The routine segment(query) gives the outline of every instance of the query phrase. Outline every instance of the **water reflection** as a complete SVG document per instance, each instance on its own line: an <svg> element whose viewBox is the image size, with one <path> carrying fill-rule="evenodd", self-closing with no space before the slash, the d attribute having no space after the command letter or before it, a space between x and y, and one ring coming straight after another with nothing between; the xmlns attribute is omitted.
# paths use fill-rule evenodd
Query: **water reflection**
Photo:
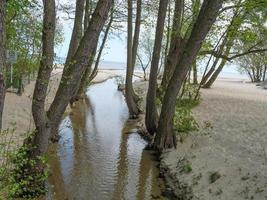
<svg viewBox="0 0 267 200"><path fill-rule="evenodd" d="M50 183L54 188L50 189L50 199L104 200L138 199L152 199L152 196L158 199L164 199L160 195L160 186L161 182L158 178L158 171L156 167L156 163L149 152L143 151L146 143L137 133L128 134L133 127L131 122L127 122L128 116L128 110L122 94L117 90L117 86L113 78L103 83L91 86L87 93L87 97L75 105L70 116L66 117L63 121L60 128L61 139L50 162L52 169L52 175L49 179Z"/></svg>

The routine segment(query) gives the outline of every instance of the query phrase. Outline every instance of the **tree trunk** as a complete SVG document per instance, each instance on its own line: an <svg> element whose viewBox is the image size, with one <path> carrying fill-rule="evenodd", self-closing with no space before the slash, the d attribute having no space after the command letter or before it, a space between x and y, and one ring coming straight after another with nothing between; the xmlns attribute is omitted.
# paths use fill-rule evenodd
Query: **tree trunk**
<svg viewBox="0 0 267 200"><path fill-rule="evenodd" d="M91 12L90 14L89 12L90 4L90 0L85 0L84 15L84 21L83 26L84 24L84 35L85 33L89 23L90 17Z"/></svg>
<svg viewBox="0 0 267 200"><path fill-rule="evenodd" d="M231 40L233 39L229 38L233 36L233 28L232 28L236 19L237 14L235 13L234 17L232 19L230 24L227 29L225 33L225 35L222 42L217 51L217 52L220 56L223 52L225 47L229 41L227 40ZM220 57L216 57L215 60L212 65L207 74L203 76L201 81L200 85L205 85L206 83L214 72L216 68L216 67L219 62L221 58Z"/></svg>
<svg viewBox="0 0 267 200"><path fill-rule="evenodd" d="M267 66L266 64L264 67L262 81L264 82L266 78Z"/></svg>
<svg viewBox="0 0 267 200"><path fill-rule="evenodd" d="M135 118L138 116L139 112L137 104L134 98L134 92L132 83L133 73L133 40L132 35L133 31L132 22L132 10L133 12L132 4L132 0L128 0L128 16L127 35L127 60L126 85L126 89L125 93L126 101L129 111L130 118Z"/></svg>
<svg viewBox="0 0 267 200"><path fill-rule="evenodd" d="M132 53L133 71L132 73L134 73L134 69L136 64L137 53L139 42L140 31L141 23L142 4L142 0L138 0L136 1L137 5L136 12L135 29L133 39ZM133 92L133 97L136 103L138 103L139 99L138 95L135 92L133 88L132 94Z"/></svg>
<svg viewBox="0 0 267 200"><path fill-rule="evenodd" d="M75 17L73 29L72 36L71 38L68 52L65 65L68 66L77 50L79 43L83 35L83 31L82 27L83 23L84 9L85 0L76 0L76 4Z"/></svg>
<svg viewBox="0 0 267 200"><path fill-rule="evenodd" d="M37 148L34 149L33 154L34 156L38 156L43 154L47 151L49 138L50 128L50 122L46 115L45 108L45 102L48 89L49 80L53 69L54 48L55 26L56 21L55 0L48 0L44 2L44 8L43 27L42 44L43 42L42 51L42 57L36 82L33 96L32 105L32 110L33 118L35 123L36 129L33 140L33 143Z"/></svg>
<svg viewBox="0 0 267 200"><path fill-rule="evenodd" d="M136 63L137 53L139 43L139 39L141 23L141 19L142 5L142 0L137 0L136 18L135 24L135 28L133 40L132 52L132 56L133 68L134 69Z"/></svg>
<svg viewBox="0 0 267 200"><path fill-rule="evenodd" d="M207 82L201 87L205 88L210 88L215 81L225 65L227 61L228 60L223 59L222 60L219 66L218 67ZM234 39L234 37L230 37L228 41L227 40L226 48L223 54L224 55L228 56L232 47Z"/></svg>
<svg viewBox="0 0 267 200"><path fill-rule="evenodd" d="M149 77L149 84L146 101L146 115L145 119L146 127L148 131L150 134L154 134L156 132L158 117L157 109L156 104L157 79L157 76L159 61L161 50L162 40L163 36L164 26L166 15L168 4L168 0L160 0L158 16L157 23L155 40L152 58L151 67Z"/></svg>
<svg viewBox="0 0 267 200"><path fill-rule="evenodd" d="M219 50L219 54L222 54L223 52L224 47L226 47L226 48L223 55L224 55L228 56L229 54L234 41L238 33L237 29L238 30L242 23L245 18L246 12L243 13L242 16L238 16L240 13L240 7L237 7L237 8L234 13L234 15L228 28L227 29L227 33L225 37ZM203 88L210 88L214 82L217 78L219 74L222 70L227 61L228 60L222 60L220 64L216 70L212 69L212 71L206 79L205 77L205 82L203 79L202 82ZM216 58L216 60L214 64L213 66L214 68L217 64L216 61L218 62L220 58ZM237 4L238 5L240 5L241 1L242 0L239 0ZM213 70L215 72L212 74ZM208 79L209 77L209 81Z"/></svg>
<svg viewBox="0 0 267 200"><path fill-rule="evenodd" d="M198 75L197 66L196 59L193 64L193 68L192 66L193 72L193 84L198 84Z"/></svg>
<svg viewBox="0 0 267 200"><path fill-rule="evenodd" d="M0 0L0 132L2 128L2 119L5 97L5 80L4 75L6 63L6 56L5 37L5 33L6 35L5 26L5 14L6 4L6 0Z"/></svg>
<svg viewBox="0 0 267 200"><path fill-rule="evenodd" d="M108 35L110 31L112 23L113 23L114 17L114 9L111 14L109 22L106 28L102 42L100 46L99 50L95 64L94 68L90 76L89 77L89 81L88 79L89 83L97 74L98 69L100 61L102 54L103 51L108 38Z"/></svg>
<svg viewBox="0 0 267 200"><path fill-rule="evenodd" d="M70 105L72 106L74 102L79 100L84 92L85 92L86 88L87 84L88 86L89 81L89 77L92 73L92 68L94 61L97 49L97 44L93 50L92 49L92 54L89 59L88 66L87 66L85 71L83 75L82 76L82 77L78 92L75 95L71 100Z"/></svg>
<svg viewBox="0 0 267 200"><path fill-rule="evenodd" d="M168 85L163 101L159 123L154 145L157 149L170 148L176 146L176 141L175 134L173 130L173 120L175 112L176 100L177 97L183 82L189 70L192 63L196 58L197 55L206 36L214 22L222 5L223 0L204 0L200 12L184 49L183 53L173 74Z"/></svg>
<svg viewBox="0 0 267 200"><path fill-rule="evenodd" d="M184 0L176 0L175 3L175 8L174 12L172 29L171 34L171 39L170 46L169 50L164 69L161 85L161 97L165 94L163 94L167 87L169 79L171 78L171 75L177 63L179 57L182 51L183 45L183 41L181 35L181 23L182 15L184 4Z"/></svg>
<svg viewBox="0 0 267 200"><path fill-rule="evenodd" d="M170 41L171 33L171 2L169 2L168 5L168 13L167 20L168 18L167 23L167 30L166 39L166 43L164 51L164 65L166 64L167 60L168 53ZM158 72L159 74L160 72L160 68Z"/></svg>
<svg viewBox="0 0 267 200"><path fill-rule="evenodd" d="M97 74L98 68L102 54L103 51L107 40L110 29L114 19L114 11L112 10L110 17L109 23L107 25L102 42L99 48L99 52L98 52L94 67L93 71L92 68L94 61L97 49L97 46L96 46L90 59L89 64L82 78L81 83L77 96L78 97L74 99L77 100L79 95L80 96L83 93L87 85L94 79Z"/></svg>
<svg viewBox="0 0 267 200"><path fill-rule="evenodd" d="M62 78L58 89L55 97L48 111L48 116L51 122L53 134L55 134L61 121L61 118L70 100L77 92L79 88L81 82L81 78L85 71L88 66L90 58L97 43L100 33L103 28L104 24L106 20L112 4L112 0L99 0L97 4L96 8L93 14L86 32L80 43L78 48L72 60L63 72Z"/></svg>

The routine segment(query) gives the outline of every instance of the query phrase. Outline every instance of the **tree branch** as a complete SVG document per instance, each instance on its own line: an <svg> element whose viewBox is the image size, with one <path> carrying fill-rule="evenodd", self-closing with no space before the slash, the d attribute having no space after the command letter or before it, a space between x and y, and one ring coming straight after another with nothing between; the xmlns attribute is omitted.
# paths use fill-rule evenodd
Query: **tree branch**
<svg viewBox="0 0 267 200"><path fill-rule="evenodd" d="M254 53L259 53L267 51L267 48L263 49L261 49L249 50L239 54L234 55L230 57L229 57L225 55L220 54L217 52L213 50L208 51L204 51L200 52L200 55L204 55L209 54L215 56L213 57L218 57L224 59L228 61L231 61L239 57Z"/></svg>

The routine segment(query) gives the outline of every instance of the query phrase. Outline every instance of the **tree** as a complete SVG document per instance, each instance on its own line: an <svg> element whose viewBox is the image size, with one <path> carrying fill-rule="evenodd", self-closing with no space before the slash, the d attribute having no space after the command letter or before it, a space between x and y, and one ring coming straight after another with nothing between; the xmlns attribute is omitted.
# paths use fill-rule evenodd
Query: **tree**
<svg viewBox="0 0 267 200"><path fill-rule="evenodd" d="M156 131L158 116L156 104L157 81L157 77L159 61L160 57L162 40L163 36L164 26L166 15L168 4L168 0L160 0L159 7L157 22L156 31L155 41L154 46L152 58L149 79L149 84L146 101L146 115L145 119L146 127L148 131L150 134L154 134Z"/></svg>
<svg viewBox="0 0 267 200"><path fill-rule="evenodd" d="M75 16L73 30L69 46L69 48L66 60L66 65L68 65L77 50L79 43L83 35L83 26L84 8L85 0L76 0L76 3Z"/></svg>
<svg viewBox="0 0 267 200"><path fill-rule="evenodd" d="M173 121L177 97L183 82L189 70L192 63L196 58L198 53L205 38L216 18L222 5L223 0L204 0L200 11L189 38L186 43L181 57L179 59L178 63L168 84L168 86L163 99L161 110L156 137L154 142L154 146L158 149L169 148L176 146L176 139L175 134L173 130Z"/></svg>
<svg viewBox="0 0 267 200"><path fill-rule="evenodd" d="M5 9L6 1L4 0L0 0L0 131L2 128L2 118L4 105L5 95L5 83L4 72L6 64L6 57L5 38Z"/></svg>
<svg viewBox="0 0 267 200"><path fill-rule="evenodd" d="M115 13L114 6L114 1L112 2L113 6L109 19L109 21L105 29L103 38L99 48L98 53L97 50L97 45L93 52L92 56L90 58L89 64L82 78L80 87L78 93L78 95L81 95L84 91L85 87L94 79L97 74L98 69L100 62L101 56L107 41L110 30L114 20L114 11ZM96 58L93 70L92 69L95 57L96 57ZM97 54L97 56L95 55ZM78 99L77 97L76 99Z"/></svg>
<svg viewBox="0 0 267 200"><path fill-rule="evenodd" d="M215 57L215 60L207 74L202 78L201 84L203 88L210 88L215 81L226 64L228 62L233 60L250 54L254 54L263 52L267 50L262 44L265 39L261 37L255 35L252 30L256 27L258 27L258 32L262 32L263 28L263 24L265 21L264 12L261 8L266 7L266 3L262 1L254 1L248 0L244 1L238 0L234 7L234 14L232 18L231 22L228 27L226 33L222 42L217 51L205 51ZM237 43L242 40L243 42L242 46ZM235 53L231 52L235 49ZM218 62L219 64L217 68Z"/></svg>
<svg viewBox="0 0 267 200"><path fill-rule="evenodd" d="M55 97L48 111L46 113L44 106L47 90L49 80L52 69L53 59L53 43L55 19L55 3L53 0L44 1L44 16L43 39L43 55L38 75L33 98L32 110L36 128L33 140L33 144L37 147L34 151L34 155L42 155L47 151L48 141L51 135L57 132L63 114L70 100L76 93L80 85L82 75L88 66L89 58L91 55L93 50L97 44L97 40L107 18L111 6L112 0L99 0L86 31L80 42L78 47L70 63L65 66L60 84Z"/></svg>
<svg viewBox="0 0 267 200"><path fill-rule="evenodd" d="M161 83L161 93L166 90L167 85L173 71L177 63L178 57L180 56L183 44L183 40L181 30L182 32L182 17L184 5L184 1L182 0L176 0L175 3L175 8L173 16L173 21L171 33L171 39L169 51L165 63L163 75ZM164 94L160 94L161 97Z"/></svg>
<svg viewBox="0 0 267 200"><path fill-rule="evenodd" d="M136 58L138 44L137 44L139 40L140 24L140 20L138 16L137 20L138 20L136 25L134 39L134 44L133 41L133 27L132 23L133 11L133 5L132 0L128 0L128 9L127 30L127 63L125 91L126 102L129 110L130 118L135 118L139 115L139 110L135 96L134 90L133 88L132 81L134 69L134 65ZM138 1L138 8L141 9L141 3L142 2ZM138 11L139 15L141 15L141 11Z"/></svg>
<svg viewBox="0 0 267 200"><path fill-rule="evenodd" d="M138 63L141 67L143 71L144 77L145 82L147 79L147 75L146 71L149 66L151 63L153 51L153 47L154 39L151 39L151 34L147 34L152 32L148 30L145 30L145 32L141 37L140 43L137 55Z"/></svg>
<svg viewBox="0 0 267 200"><path fill-rule="evenodd" d="M42 44L43 42L42 53L42 58L40 64L39 71L36 82L33 96L32 105L32 113L36 128L36 132L33 139L33 144L37 146L32 152L34 156L38 156L43 154L47 151L50 133L47 115L45 111L45 101L47 93L50 76L53 69L54 48L55 26L56 22L56 18L55 1L53 0L44 1L44 8L43 27Z"/></svg>
<svg viewBox="0 0 267 200"><path fill-rule="evenodd" d="M253 82L258 82L265 81L267 65L267 58L266 54L262 53L260 54L250 54L239 59L239 72L247 74L250 78L252 83Z"/></svg>

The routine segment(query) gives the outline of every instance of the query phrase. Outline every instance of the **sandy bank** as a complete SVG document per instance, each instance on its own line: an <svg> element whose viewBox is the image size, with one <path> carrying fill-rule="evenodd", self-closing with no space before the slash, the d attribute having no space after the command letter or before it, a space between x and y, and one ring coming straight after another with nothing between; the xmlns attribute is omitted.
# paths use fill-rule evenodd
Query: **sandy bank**
<svg viewBox="0 0 267 200"><path fill-rule="evenodd" d="M182 196L186 199L203 200L234 200L249 199L262 200L267 199L267 94L266 90L261 89L252 84L237 80L230 80L224 79L216 82L212 89L201 90L202 100L199 106L194 109L193 113L200 125L200 131L191 133L183 143L178 143L177 149L166 151L162 156L162 169L168 174L169 182L178 195ZM186 172L183 167L191 165L192 171Z"/></svg>

